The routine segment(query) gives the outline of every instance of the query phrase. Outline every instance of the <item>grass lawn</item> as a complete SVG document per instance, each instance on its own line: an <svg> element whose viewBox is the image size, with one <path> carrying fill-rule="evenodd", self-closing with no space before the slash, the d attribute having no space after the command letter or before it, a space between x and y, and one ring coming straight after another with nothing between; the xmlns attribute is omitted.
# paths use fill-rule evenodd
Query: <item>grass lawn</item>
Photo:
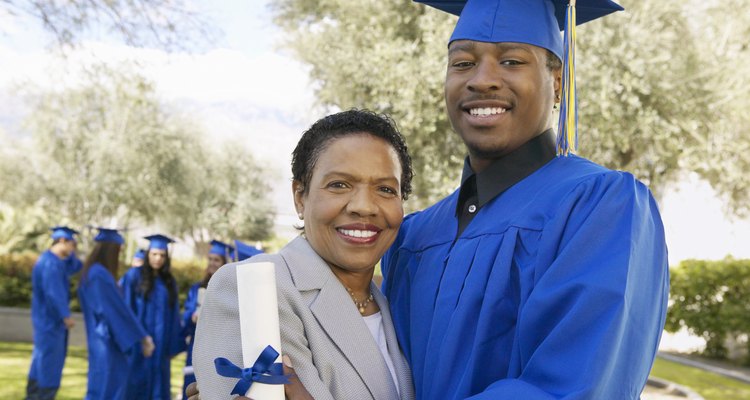
<svg viewBox="0 0 750 400"><path fill-rule="evenodd" d="M707 400L741 400L750 399L750 385L728 378L677 363L658 358L652 370L652 375L688 387L702 395ZM18 343L0 342L0 399L22 399L25 393L26 379L29 367L32 345L27 343ZM57 400L79 400L84 397L86 388L87 360L87 355L85 350L79 347L69 347L64 370L62 384L57 396ZM184 353L173 359L171 364L172 374L171 384L173 397L180 392L183 379L182 370L185 358Z"/></svg>
<svg viewBox="0 0 750 400"><path fill-rule="evenodd" d="M0 399L24 399L27 376L30 364L32 345L28 343L20 343L0 342ZM86 390L88 363L85 349L78 347L69 347L64 369L61 386L56 399L61 400L80 400L84 398ZM183 379L182 369L186 358L183 353L172 360L171 369L171 377L172 395L174 396L181 391Z"/></svg>
<svg viewBox="0 0 750 400"><path fill-rule="evenodd" d="M689 388L700 394L707 400L745 400L750 399L750 385L744 383L740 381L677 363L657 358L650 375L676 383Z"/></svg>

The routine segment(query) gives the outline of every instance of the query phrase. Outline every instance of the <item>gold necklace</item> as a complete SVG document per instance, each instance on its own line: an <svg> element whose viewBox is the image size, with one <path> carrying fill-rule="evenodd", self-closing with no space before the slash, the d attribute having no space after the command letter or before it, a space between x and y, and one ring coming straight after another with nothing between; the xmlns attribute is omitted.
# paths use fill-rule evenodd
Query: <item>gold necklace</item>
<svg viewBox="0 0 750 400"><path fill-rule="evenodd" d="M354 303L357 307L361 315L365 315L366 308L373 299L373 294L370 292L369 296L363 301L360 302L355 296L353 292L349 287L345 287L349 293Z"/></svg>

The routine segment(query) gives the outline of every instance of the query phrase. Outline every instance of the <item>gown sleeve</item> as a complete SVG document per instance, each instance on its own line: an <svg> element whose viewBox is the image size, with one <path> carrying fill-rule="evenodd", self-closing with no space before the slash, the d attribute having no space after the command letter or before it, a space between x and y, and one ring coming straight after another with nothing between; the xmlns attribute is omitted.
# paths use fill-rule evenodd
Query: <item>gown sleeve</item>
<svg viewBox="0 0 750 400"><path fill-rule="evenodd" d="M184 310L182 316L183 332L183 336L186 338L194 335L195 329L195 324L192 320L192 316L195 312L197 308L198 290L201 284L194 284L188 292L184 306Z"/></svg>
<svg viewBox="0 0 750 400"><path fill-rule="evenodd" d="M100 305L102 312L102 316L106 323L112 336L120 351L125 352L142 339L148 335L139 322L131 310L126 305L119 293L117 289L113 278L109 280L101 276L96 276L87 283L91 287L92 299Z"/></svg>
<svg viewBox="0 0 750 400"><path fill-rule="evenodd" d="M65 260L66 264L66 272L69 277L81 271L83 264L81 260L77 257L75 253L73 253Z"/></svg>
<svg viewBox="0 0 750 400"><path fill-rule="evenodd" d="M534 272L534 284L518 313L516 341L511 358L509 375L517 378L496 381L470 399L528 399L637 399L650 371L664 324L669 283L667 255L663 228L655 201L646 187L627 173L611 173L577 187L566 199L562 199L557 209L548 211L548 221L542 232Z"/></svg>
<svg viewBox="0 0 750 400"><path fill-rule="evenodd" d="M183 334L183 326L181 318L179 301L176 300L172 306L171 304L171 310L169 314L171 321L170 325L172 330L169 333L171 337L169 349L169 355L174 356L186 350L187 348L185 338ZM172 284L174 288L174 292L177 293L177 286L174 280Z"/></svg>
<svg viewBox="0 0 750 400"><path fill-rule="evenodd" d="M68 280L66 275L67 271L66 265L54 265L52 259L48 259L44 261L47 265L44 266L41 282L42 290L46 298L50 300L46 304L55 320L62 322L63 319L70 316L70 312L68 303L69 295L69 289L67 285Z"/></svg>

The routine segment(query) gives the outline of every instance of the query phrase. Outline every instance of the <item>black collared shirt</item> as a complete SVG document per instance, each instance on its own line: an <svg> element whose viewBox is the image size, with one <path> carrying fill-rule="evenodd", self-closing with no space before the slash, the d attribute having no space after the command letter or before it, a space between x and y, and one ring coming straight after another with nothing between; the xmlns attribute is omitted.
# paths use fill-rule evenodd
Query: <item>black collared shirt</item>
<svg viewBox="0 0 750 400"><path fill-rule="evenodd" d="M556 138L554 130L550 129L533 138L512 152L494 162L483 171L477 174L471 168L468 156L465 160L456 212L458 220L458 227L457 238L461 234L485 204L553 159L556 154Z"/></svg>

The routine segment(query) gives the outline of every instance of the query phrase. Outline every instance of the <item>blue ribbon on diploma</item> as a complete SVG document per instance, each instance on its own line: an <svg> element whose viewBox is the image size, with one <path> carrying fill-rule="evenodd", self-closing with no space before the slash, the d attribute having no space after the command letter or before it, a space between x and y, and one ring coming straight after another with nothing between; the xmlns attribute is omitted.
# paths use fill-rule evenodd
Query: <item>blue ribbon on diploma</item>
<svg viewBox="0 0 750 400"><path fill-rule="evenodd" d="M247 393L253 382L268 384L286 384L290 383L288 379L283 373L283 367L281 363L274 363L279 354L273 347L269 345L260 354L252 367L243 369L235 365L227 359L219 357L214 360L216 370L219 375L231 378L238 378L239 380L230 394L237 394L243 396Z"/></svg>

